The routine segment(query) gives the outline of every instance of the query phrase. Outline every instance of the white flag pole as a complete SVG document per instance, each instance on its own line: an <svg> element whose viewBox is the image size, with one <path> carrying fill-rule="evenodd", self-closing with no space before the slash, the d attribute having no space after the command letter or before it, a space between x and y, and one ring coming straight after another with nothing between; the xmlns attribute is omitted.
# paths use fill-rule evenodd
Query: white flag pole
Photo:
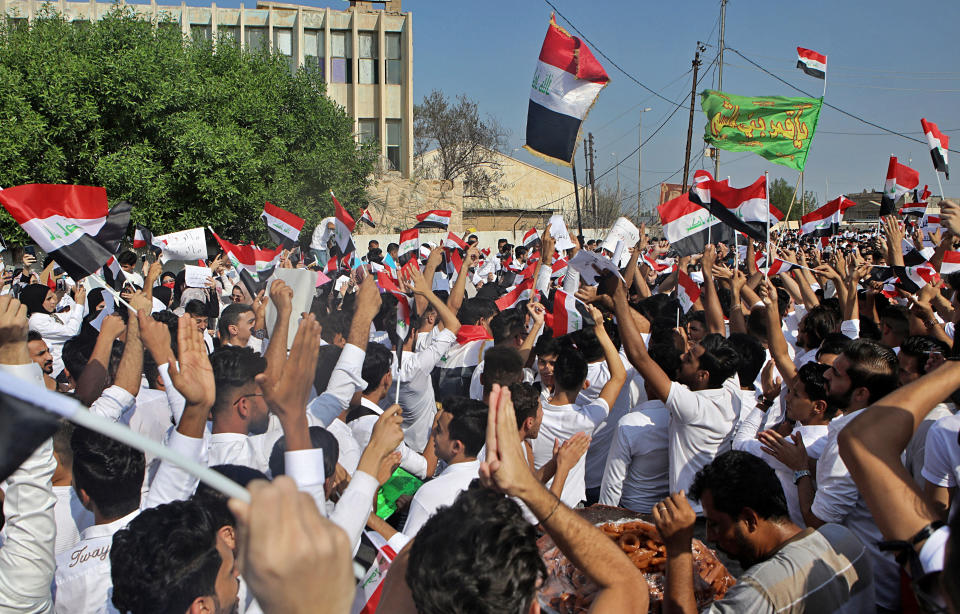
<svg viewBox="0 0 960 614"><path fill-rule="evenodd" d="M772 253L770 237L769 186L768 172L765 171L765 186L766 208L765 216L766 222L766 250L767 256L765 264L765 275L768 275L772 259Z"/></svg>
<svg viewBox="0 0 960 614"><path fill-rule="evenodd" d="M938 185L940 191L941 199L942 200L946 198L942 185L940 176L940 172L939 172L935 170L935 175L937 179Z"/></svg>
<svg viewBox="0 0 960 614"><path fill-rule="evenodd" d="M90 275L89 277L93 279L98 285L98 286L112 294L115 299L134 313L137 313L137 309L130 305L127 301L123 299L120 293L108 285L102 277L98 275Z"/></svg>

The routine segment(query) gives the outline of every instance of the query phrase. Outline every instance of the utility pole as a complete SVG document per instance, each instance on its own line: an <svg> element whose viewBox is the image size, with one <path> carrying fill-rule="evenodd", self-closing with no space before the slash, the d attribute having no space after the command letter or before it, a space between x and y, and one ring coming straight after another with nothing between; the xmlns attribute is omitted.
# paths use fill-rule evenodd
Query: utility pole
<svg viewBox="0 0 960 614"><path fill-rule="evenodd" d="M641 175L641 171L642 167L641 163L642 145L642 117L644 112L647 112L653 110L650 108L645 108L640 111L638 123L638 149L637 153L638 161L638 174L637 185L638 189L637 200L637 224L639 225L641 221L642 209L642 198Z"/></svg>
<svg viewBox="0 0 960 614"><path fill-rule="evenodd" d="M718 73L717 90L722 91L723 60L724 56L725 40L725 17L727 0L721 0L721 8L719 38L718 69ZM717 178L719 171L719 148L715 147L713 152L714 156L714 177Z"/></svg>
<svg viewBox="0 0 960 614"><path fill-rule="evenodd" d="M693 74L693 78L691 90L689 119L686 143L684 168L683 172L682 193L687 193L688 183L689 166L691 153L692 133L693 127L698 70L700 63L700 53L705 51L706 47L698 40L695 56L692 62Z"/></svg>
<svg viewBox="0 0 960 614"><path fill-rule="evenodd" d="M583 138L583 148L585 160L584 177L584 206L585 210L588 214L588 224L592 226L592 222L589 221L590 217L589 213L592 209L590 195L589 191L591 171L591 160L592 156L590 150L590 142L587 138Z"/></svg>
<svg viewBox="0 0 960 614"><path fill-rule="evenodd" d="M595 183L595 172L594 141L592 133L588 133L588 138L590 153L590 178L591 194L593 209L593 227L596 229L598 218L598 211L596 190Z"/></svg>

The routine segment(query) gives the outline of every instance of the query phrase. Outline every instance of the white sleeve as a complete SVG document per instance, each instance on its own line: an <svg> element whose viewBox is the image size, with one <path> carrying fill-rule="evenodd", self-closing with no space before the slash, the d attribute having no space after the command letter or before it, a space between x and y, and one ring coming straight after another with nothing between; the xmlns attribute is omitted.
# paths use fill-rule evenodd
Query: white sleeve
<svg viewBox="0 0 960 614"><path fill-rule="evenodd" d="M838 453L834 448L829 455L826 451L817 464L817 490L811 508L812 513L825 522L840 523L854 510L859 497L859 491ZM836 442L832 445L836 449Z"/></svg>
<svg viewBox="0 0 960 614"><path fill-rule="evenodd" d="M299 490L311 496L321 514L326 510L324 485L325 479L323 450L319 448L301 450L290 451L284 452L284 462L285 474L294 480Z"/></svg>
<svg viewBox="0 0 960 614"><path fill-rule="evenodd" d="M104 390L100 397L94 401L88 410L92 413L112 421L119 421L122 415L136 405L136 397L132 395L126 390L118 386L114 385Z"/></svg>
<svg viewBox="0 0 960 614"><path fill-rule="evenodd" d="M166 503L189 498L196 490L199 480L190 473L173 463L162 459L141 509L149 509ZM208 465L208 445L205 438L195 438L186 436L173 429L170 433L166 446L188 458L197 462L204 466Z"/></svg>
<svg viewBox="0 0 960 614"><path fill-rule="evenodd" d="M925 480L935 486L947 488L951 488L957 485L955 474L956 469L950 457L950 451L957 446L957 433L946 427L944 420L955 420L954 416L947 416L934 423L929 429L926 436L924 458L922 473Z"/></svg>
<svg viewBox="0 0 960 614"><path fill-rule="evenodd" d="M400 466L404 469L422 480L427 478L427 469L428 467L426 459L420 454L402 442L398 448L401 452L401 459Z"/></svg>
<svg viewBox="0 0 960 614"><path fill-rule="evenodd" d="M562 288L565 293L575 293L579 288L580 274L572 267L568 267L564 277Z"/></svg>
<svg viewBox="0 0 960 614"><path fill-rule="evenodd" d="M841 322L840 332L849 338L856 339L860 336L860 320L845 320Z"/></svg>
<svg viewBox="0 0 960 614"><path fill-rule="evenodd" d="M544 258L543 264L541 264L535 284L535 289L545 295L549 293L551 274L552 276L552 264L548 264L545 262L546 258Z"/></svg>
<svg viewBox="0 0 960 614"><path fill-rule="evenodd" d="M329 519L343 529L350 539L352 551L356 552L359 545L361 535L373 506L374 496L379 486L378 480L363 471L358 471L353 475L349 484L341 496Z"/></svg>
<svg viewBox="0 0 960 614"><path fill-rule="evenodd" d="M672 415L676 417L680 422L685 424L696 421L702 418L703 410L698 395L685 386L676 382L672 382L665 405Z"/></svg>
<svg viewBox="0 0 960 614"><path fill-rule="evenodd" d="M746 449L750 445L748 442L757 442L756 437L765 416L764 412L754 406L744 414L735 434L732 446L734 450L754 452Z"/></svg>
<svg viewBox="0 0 960 614"><path fill-rule="evenodd" d="M431 343L422 350L415 353L404 353L400 377L401 381L407 381L416 376L429 377L430 373L449 348L456 341L456 336L448 329L444 329L431 337Z"/></svg>
<svg viewBox="0 0 960 614"><path fill-rule="evenodd" d="M411 502L405 524L401 533L411 538L415 537L424 524L428 521L432 514L420 503L415 495Z"/></svg>
<svg viewBox="0 0 960 614"><path fill-rule="evenodd" d="M363 390L366 386L366 382L360 376L365 355L365 351L351 344L345 344L328 384L327 390L308 403L307 411L324 426L328 425L345 410L357 389Z"/></svg>
<svg viewBox="0 0 960 614"><path fill-rule="evenodd" d="M631 452L629 443L626 436L626 431L618 425L617 430L609 451L602 479L599 503L603 505L619 506L622 493L623 484L631 459Z"/></svg>
<svg viewBox="0 0 960 614"><path fill-rule="evenodd" d="M169 373L169 366L167 363L158 365L158 371L164 385L164 391L167 397L169 406L174 419L174 423L178 424L182 416L185 409L185 399L175 387Z"/></svg>
<svg viewBox="0 0 960 614"><path fill-rule="evenodd" d="M61 315L68 316L63 323L57 322L51 315L41 314L34 314L35 317L31 316L29 320L29 330L34 331L39 333L47 343L58 344L62 344L78 334L82 323L82 318L78 317L69 317L74 312L72 307L71 311Z"/></svg>

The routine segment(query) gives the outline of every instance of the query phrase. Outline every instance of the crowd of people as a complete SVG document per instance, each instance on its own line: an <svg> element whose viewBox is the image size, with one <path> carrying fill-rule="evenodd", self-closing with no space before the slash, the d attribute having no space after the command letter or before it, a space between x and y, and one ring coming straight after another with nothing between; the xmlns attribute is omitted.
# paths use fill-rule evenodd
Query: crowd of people
<svg viewBox="0 0 960 614"><path fill-rule="evenodd" d="M0 370L33 385L74 397L100 417L119 422L249 489L250 500L229 499L183 467L66 421L3 484L0 611L24 613L349 613L537 612L546 570L536 540L546 532L571 562L600 587L592 612L648 612L648 582L621 549L577 510L595 504L621 507L653 521L667 552L662 612L696 612L691 543L698 536L743 568L735 584L709 612L960 612L960 527L951 512L960 475L960 363L953 338L960 313L960 275L942 267L960 240L960 207L944 202L940 230L928 234L890 216L872 229L844 232L825 242L785 230L763 243L711 244L689 256L639 227L639 242L612 269L585 274L571 263L580 250L613 257L600 240L577 240L560 252L546 228L536 243L481 245L475 235L459 236L460 247L423 244L406 263L396 244L369 243L363 257L342 258L332 240L308 258L289 254L281 268L321 268L309 311L295 314L295 289L278 278L247 285L225 253L211 260L206 287L188 287L185 271L127 250L116 257L126 281L121 292L61 275L55 261L17 252L0 292ZM943 275L890 281L915 256ZM701 286L691 309L678 300L681 274Z"/></svg>

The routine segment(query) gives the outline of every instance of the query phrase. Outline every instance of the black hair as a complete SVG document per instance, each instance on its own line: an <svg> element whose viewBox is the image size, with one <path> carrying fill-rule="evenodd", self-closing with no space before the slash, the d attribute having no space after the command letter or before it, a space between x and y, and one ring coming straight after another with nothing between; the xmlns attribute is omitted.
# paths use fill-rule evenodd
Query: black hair
<svg viewBox="0 0 960 614"><path fill-rule="evenodd" d="M950 347L943 341L930 336L920 335L915 335L906 338L900 345L900 353L917 359L919 368L919 374L922 375L926 373L926 363L931 353L938 352L945 356L949 356Z"/></svg>
<svg viewBox="0 0 960 614"><path fill-rule="evenodd" d="M207 485L201 481L191 499L202 506L212 517L214 524L218 529L225 526L236 527L236 520L227 504L229 497ZM268 477L260 471L244 465L228 465L212 465L211 469L223 475L243 487L247 487L250 482L257 479L269 481Z"/></svg>
<svg viewBox="0 0 960 614"><path fill-rule="evenodd" d="M567 346L562 349L558 356L554 370L554 379L557 389L565 391L579 391L587 377L588 369L587 361L579 350L571 346Z"/></svg>
<svg viewBox="0 0 960 614"><path fill-rule="evenodd" d="M671 340L665 342L651 343L647 350L650 357L655 363L659 365L666 375L674 382L681 365L683 352Z"/></svg>
<svg viewBox="0 0 960 614"><path fill-rule="evenodd" d="M847 374L850 380L850 390L865 387L869 392L868 403L872 403L893 391L898 385L899 364L896 355L890 348L871 340L859 339L852 341L843 353L849 360L851 364L847 370Z"/></svg>
<svg viewBox="0 0 960 614"><path fill-rule="evenodd" d="M524 335L526 332L523 315L516 308L510 308L499 313L492 318L489 325L493 336L495 346L508 341L517 335Z"/></svg>
<svg viewBox="0 0 960 614"><path fill-rule="evenodd" d="M764 365L766 361L766 353L761 342L751 335L744 333L731 333L728 338L729 345L736 351L739 357L739 363L737 370L741 386L752 386Z"/></svg>
<svg viewBox="0 0 960 614"><path fill-rule="evenodd" d="M709 372L708 388L718 388L737 371L740 360L738 354L724 337L716 333L712 333L705 336L700 345L704 348L704 352L699 359L699 364L701 369Z"/></svg>
<svg viewBox="0 0 960 614"><path fill-rule="evenodd" d="M533 526L524 520L519 506L512 500L494 491L479 487L476 481L450 505L442 507L423 525L411 547L405 579L410 588L415 607L420 614L444 614L462 611L467 603L471 614L498 614L502 612L526 612L535 597L539 584L546 575L546 569L536 543L537 534Z"/></svg>
<svg viewBox="0 0 960 614"><path fill-rule="evenodd" d="M561 345L554 337L547 335L542 335L536 342L534 348L534 352L536 356L558 355L561 349Z"/></svg>
<svg viewBox="0 0 960 614"><path fill-rule="evenodd" d="M339 456L339 445L337 440L331 433L321 426L309 426L309 434L313 449L323 449L323 469L325 478L333 477ZM285 474L285 457L286 447L285 436L281 436L274 445L271 451L268 464L273 477Z"/></svg>
<svg viewBox="0 0 960 614"><path fill-rule="evenodd" d="M241 303L231 303L224 308L220 314L218 322L218 331L223 342L229 338L229 326L237 324L242 314L253 311L252 306Z"/></svg>
<svg viewBox="0 0 960 614"><path fill-rule="evenodd" d="M204 302L197 299L190 299L184 307L184 312L189 315L197 317L207 317L207 306Z"/></svg>
<svg viewBox="0 0 960 614"><path fill-rule="evenodd" d="M391 242L389 243L388 243L386 251L389 253L395 250L399 250L399 245L397 243Z"/></svg>
<svg viewBox="0 0 960 614"><path fill-rule="evenodd" d="M746 327L749 334L764 341L768 341L769 328L768 327L766 312L765 308L760 306L756 306L750 310L746 318Z"/></svg>
<svg viewBox="0 0 960 614"><path fill-rule="evenodd" d="M137 262L137 254L130 250L126 250L117 255L117 261L119 265L135 265Z"/></svg>
<svg viewBox="0 0 960 614"><path fill-rule="evenodd" d="M505 386L523 380L523 360L518 350L508 345L495 346L487 350L484 355L483 368L480 378L485 393L489 392L494 384Z"/></svg>
<svg viewBox="0 0 960 614"><path fill-rule="evenodd" d="M166 325L170 334L171 346L175 356L178 355L178 334L179 318L171 311L166 309L152 314L153 319Z"/></svg>
<svg viewBox="0 0 960 614"><path fill-rule="evenodd" d="M38 332L34 330L28 330L27 342L38 341L44 341L42 335Z"/></svg>
<svg viewBox="0 0 960 614"><path fill-rule="evenodd" d="M819 363L813 362L808 362L800 367L797 371L797 380L803 384L806 395L813 401L823 401L827 403L827 407L824 413L824 418L829 420L833 418L839 409L835 404L830 402L827 390L827 381L825 375L830 368L829 366Z"/></svg>
<svg viewBox="0 0 960 614"><path fill-rule="evenodd" d="M785 496L781 483L775 472L766 461L747 452L731 450L718 456L709 464L698 471L688 493L693 500L701 501L705 491L709 490L712 496L714 508L736 520L744 508L750 508L762 519L773 521L781 521L790 520Z"/></svg>
<svg viewBox="0 0 960 614"><path fill-rule="evenodd" d="M909 335L909 312L904 306L898 305L888 305L880 315L880 319L881 323L889 327L895 335L902 337Z"/></svg>
<svg viewBox="0 0 960 614"><path fill-rule="evenodd" d="M71 435L70 446L73 453L73 484L76 489L85 491L96 505L101 515L106 518L119 518L139 509L145 469L145 457L143 452L86 428L77 427Z"/></svg>
<svg viewBox="0 0 960 614"><path fill-rule="evenodd" d="M700 323L706 328L706 318L704 310L692 310L686 314L686 319L687 323L695 321Z"/></svg>
<svg viewBox="0 0 960 614"><path fill-rule="evenodd" d="M523 382L517 382L509 386L511 394L511 398L515 413L518 429L521 429L527 418L536 418L537 409L540 404L540 394L535 387L531 384Z"/></svg>
<svg viewBox="0 0 960 614"><path fill-rule="evenodd" d="M391 368L393 355L391 351L383 345L379 343L372 342L368 344L362 367L361 374L362 379L367 382L367 386L363 393L368 395L379 386L383 377L389 373Z"/></svg>
<svg viewBox="0 0 960 614"><path fill-rule="evenodd" d="M842 333L836 332L826 335L821 343L816 355L817 359L826 354L840 355L848 347L852 339Z"/></svg>
<svg viewBox="0 0 960 614"><path fill-rule="evenodd" d="M525 246L519 245L514 248L514 255L516 258L520 258L520 257L528 252L528 248Z"/></svg>
<svg viewBox="0 0 960 614"><path fill-rule="evenodd" d="M329 381L339 359L342 349L338 346L329 344L320 347L318 351L318 358L314 381L314 388L317 394L321 394L327 389Z"/></svg>
<svg viewBox="0 0 960 614"><path fill-rule="evenodd" d="M113 586L112 602L119 611L135 614L163 614L169 612L185 612L195 599L216 594L214 585L223 561L216 546L218 527L203 507L195 501L177 501L142 511L129 525L116 533L109 553Z"/></svg>
<svg viewBox="0 0 960 614"><path fill-rule="evenodd" d="M496 315L499 311L494 301L490 299L483 299L474 297L464 300L460 308L457 313L457 319L464 325L475 325L482 319L488 318Z"/></svg>
<svg viewBox="0 0 960 614"><path fill-rule="evenodd" d="M332 344L338 334L345 339L349 336L352 318L350 313L343 311L334 311L327 315L324 315L320 321L321 325L321 337L327 344Z"/></svg>
<svg viewBox="0 0 960 614"><path fill-rule="evenodd" d="M222 346L209 355L216 386L216 398L214 406L215 411L223 409L221 406L234 389L254 383L255 376L264 372L266 365L266 360L250 348L233 346Z"/></svg>
<svg viewBox="0 0 960 614"><path fill-rule="evenodd" d="M801 326L804 330L811 348L819 347L825 337L829 334L838 331L840 324L840 317L836 311L824 305L819 305L809 310L805 316L801 319Z"/></svg>
<svg viewBox="0 0 960 614"><path fill-rule="evenodd" d="M603 347L597 337L593 326L589 326L569 333L567 337L579 351L585 360L589 363L595 362L603 359L604 355Z"/></svg>
<svg viewBox="0 0 960 614"><path fill-rule="evenodd" d="M452 417L448 426L450 440L460 441L463 445L466 456L475 457L485 443L488 408L483 402L463 397L453 397L445 400L443 404L443 411L450 413Z"/></svg>

